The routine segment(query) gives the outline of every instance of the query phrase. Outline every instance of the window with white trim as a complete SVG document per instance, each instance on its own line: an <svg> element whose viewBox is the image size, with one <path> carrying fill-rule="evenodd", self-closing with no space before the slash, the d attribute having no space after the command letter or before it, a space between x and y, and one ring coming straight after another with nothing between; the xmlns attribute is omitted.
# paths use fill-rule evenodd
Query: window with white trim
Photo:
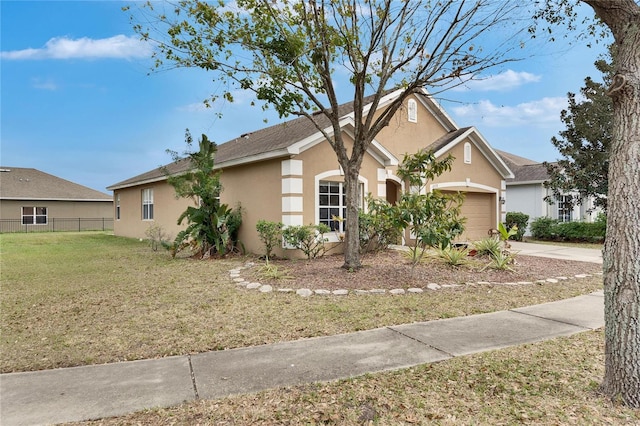
<svg viewBox="0 0 640 426"><path fill-rule="evenodd" d="M120 220L120 194L116 194L116 207L115 205L116 211L116 220Z"/></svg>
<svg viewBox="0 0 640 426"><path fill-rule="evenodd" d="M417 123L417 102L413 99L409 99L407 104L408 120L410 122Z"/></svg>
<svg viewBox="0 0 640 426"><path fill-rule="evenodd" d="M154 206L153 195L153 188L142 189L142 220L153 220L154 216L153 211Z"/></svg>
<svg viewBox="0 0 640 426"><path fill-rule="evenodd" d="M557 198L558 204L558 220L561 222L571 222L572 220L573 206L571 202L571 196L564 195Z"/></svg>
<svg viewBox="0 0 640 426"><path fill-rule="evenodd" d="M468 142L467 141L464 145L464 163L467 164L471 164L471 157L472 153L471 144Z"/></svg>
<svg viewBox="0 0 640 426"><path fill-rule="evenodd" d="M48 222L48 218L47 207L22 207L21 212L21 223L24 225L46 225Z"/></svg>
<svg viewBox="0 0 640 426"><path fill-rule="evenodd" d="M346 228L346 224L344 220L338 220L335 218L346 219L346 195L344 183L342 182L320 181L318 191L319 223L327 225L332 231L344 232ZM364 186L361 182L359 185L358 202L361 209L362 207Z"/></svg>

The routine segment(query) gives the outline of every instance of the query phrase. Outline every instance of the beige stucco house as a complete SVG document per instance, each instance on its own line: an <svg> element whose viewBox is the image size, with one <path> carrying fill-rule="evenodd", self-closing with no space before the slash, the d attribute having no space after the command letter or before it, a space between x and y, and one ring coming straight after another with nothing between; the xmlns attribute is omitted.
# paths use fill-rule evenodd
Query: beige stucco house
<svg viewBox="0 0 640 426"><path fill-rule="evenodd" d="M241 205L244 211L243 222L239 237L249 252L263 252L255 227L258 220L280 221L287 225L296 225L326 223L338 229L327 237L332 241L338 241L341 223L331 223L331 215L344 216L343 174L331 146L307 118L302 117L247 134L217 146L216 167L222 171L221 180L224 189L220 201L231 206ZM448 115L425 91L411 96L386 128L379 133L365 156L359 176L361 195L369 194L394 202L405 185L395 173L405 154L411 154L425 148L433 149L439 158L451 154L456 158L452 170L427 185L427 190L461 191L467 194L462 211L467 220L464 240L481 239L503 219L506 193L505 179L513 177L509 168L474 127L459 128ZM190 202L183 199L177 201L160 168L115 184L107 188L114 191L115 218L114 231L116 235L143 237L148 225L157 224L174 236L179 230L175 220ZM347 139L352 135L354 120L352 103L340 106L342 130ZM179 173L189 166L187 161L168 164L169 173ZM379 104L379 110L385 108L401 92L391 92ZM332 129L327 120L326 129Z"/></svg>
<svg viewBox="0 0 640 426"><path fill-rule="evenodd" d="M32 168L5 167L3 165L0 169L0 232L12 232L28 230L57 230L100 229L105 226L110 230L113 217L113 201L112 196Z"/></svg>

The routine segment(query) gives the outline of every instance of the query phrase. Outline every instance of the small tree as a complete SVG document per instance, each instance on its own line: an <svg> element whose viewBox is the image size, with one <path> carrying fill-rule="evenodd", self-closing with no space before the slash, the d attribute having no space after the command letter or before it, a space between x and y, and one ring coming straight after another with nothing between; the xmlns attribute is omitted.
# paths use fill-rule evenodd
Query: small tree
<svg viewBox="0 0 640 426"><path fill-rule="evenodd" d="M443 160L438 161L433 152L424 150L412 155L406 155L398 169L397 174L409 184L408 190L404 192L395 207L395 218L396 226L400 229L409 229L413 238L413 244L410 248L412 264L413 268L423 257L426 249L430 247L444 248L448 247L453 239L464 231L464 219L459 217L461 207L464 197L461 193L445 194L436 190L429 192L425 191L427 182L450 170L454 158L450 155Z"/></svg>
<svg viewBox="0 0 640 426"><path fill-rule="evenodd" d="M272 253L274 248L281 244L282 232L284 226L282 222L272 222L264 220L259 220L256 225L256 229L259 235L260 240L262 241L265 247L265 257L267 263L272 255Z"/></svg>
<svg viewBox="0 0 640 426"><path fill-rule="evenodd" d="M234 211L226 205L220 203L219 198L221 187L219 179L220 173L214 170L214 160L217 149L216 144L208 140L207 136L203 134L197 152L186 152L186 158L174 152L170 152L176 162L189 160L191 168L186 172L178 175L169 175L168 169L164 168L168 183L174 187L177 197L191 198L196 206L189 206L180 216L177 221L180 226L186 219L187 228L178 233L171 249L173 255L187 247L191 247L200 257L207 257L214 253L224 254L232 250L235 244L233 237L241 223L241 212L239 208ZM185 139L188 148L192 147L193 141L191 135L187 129Z"/></svg>

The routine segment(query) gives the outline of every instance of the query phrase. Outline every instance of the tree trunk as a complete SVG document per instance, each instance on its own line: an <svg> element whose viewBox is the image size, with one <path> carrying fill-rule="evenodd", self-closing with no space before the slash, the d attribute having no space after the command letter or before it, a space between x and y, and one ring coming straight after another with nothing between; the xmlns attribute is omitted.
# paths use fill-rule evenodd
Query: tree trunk
<svg viewBox="0 0 640 426"><path fill-rule="evenodd" d="M344 183L346 192L346 206L347 210L344 255L345 261L343 268L351 270L358 270L361 266L359 247L359 183L358 179L360 166L358 165L349 164L345 169Z"/></svg>
<svg viewBox="0 0 640 426"><path fill-rule="evenodd" d="M640 93L640 6L632 0L585 0L614 34L617 51L615 75L609 92L613 101L613 136L610 155L607 227L603 266L605 302L605 374L601 389L607 396L632 407L640 407Z"/></svg>

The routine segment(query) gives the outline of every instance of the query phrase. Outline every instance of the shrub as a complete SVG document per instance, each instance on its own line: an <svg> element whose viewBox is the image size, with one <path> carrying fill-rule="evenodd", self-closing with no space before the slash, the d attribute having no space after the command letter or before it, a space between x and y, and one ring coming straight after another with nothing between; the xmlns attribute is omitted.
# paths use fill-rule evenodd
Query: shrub
<svg viewBox="0 0 640 426"><path fill-rule="evenodd" d="M320 224L318 225L290 226L283 230L283 237L286 243L297 249L299 249L310 259L321 256L326 252L325 243L328 239L324 237L325 233L330 232L330 228L326 225Z"/></svg>
<svg viewBox="0 0 640 426"><path fill-rule="evenodd" d="M548 217L539 217L532 222L530 227L533 238L543 240L551 240L556 237L555 228L559 221Z"/></svg>
<svg viewBox="0 0 640 426"><path fill-rule="evenodd" d="M601 242L604 240L606 231L606 219L599 217L594 223L580 222L565 222L561 223L556 220L545 217L541 217L533 221L531 225L532 236L536 239L543 240L557 241L594 242Z"/></svg>
<svg viewBox="0 0 640 426"><path fill-rule="evenodd" d="M283 222L274 222L263 220L259 220L256 225L260 240L262 241L265 247L265 256L267 263L271 256L274 248L280 244L282 236Z"/></svg>
<svg viewBox="0 0 640 426"><path fill-rule="evenodd" d="M484 239L474 242L473 245L477 252L477 256L487 255L491 257L497 256L502 250L500 240L495 238L488 237Z"/></svg>
<svg viewBox="0 0 640 426"><path fill-rule="evenodd" d="M168 236L161 225L153 224L148 227L145 231L145 235L150 246L153 251L157 251L158 247L162 246L166 247L169 243L168 242Z"/></svg>
<svg viewBox="0 0 640 426"><path fill-rule="evenodd" d="M564 241L574 241L597 242L603 241L605 236L605 230L600 223L572 222L567 222L563 223L558 223L555 228L556 239Z"/></svg>
<svg viewBox="0 0 640 426"><path fill-rule="evenodd" d="M365 253L370 251L383 250L387 249L392 244L397 244L402 235L402 231L394 225L394 207L384 200L367 197L368 212L366 213L361 210L359 213L359 234L360 248L361 252Z"/></svg>
<svg viewBox="0 0 640 426"><path fill-rule="evenodd" d="M459 266L468 263L468 259L469 251L467 248L456 248L449 246L450 247L438 249L438 256L447 264L451 266Z"/></svg>
<svg viewBox="0 0 640 426"><path fill-rule="evenodd" d="M526 231L529 219L529 215L519 212L508 212L506 215L505 225L508 230L514 227L512 226L517 226L517 234L509 238L518 241L522 241L524 235Z"/></svg>

